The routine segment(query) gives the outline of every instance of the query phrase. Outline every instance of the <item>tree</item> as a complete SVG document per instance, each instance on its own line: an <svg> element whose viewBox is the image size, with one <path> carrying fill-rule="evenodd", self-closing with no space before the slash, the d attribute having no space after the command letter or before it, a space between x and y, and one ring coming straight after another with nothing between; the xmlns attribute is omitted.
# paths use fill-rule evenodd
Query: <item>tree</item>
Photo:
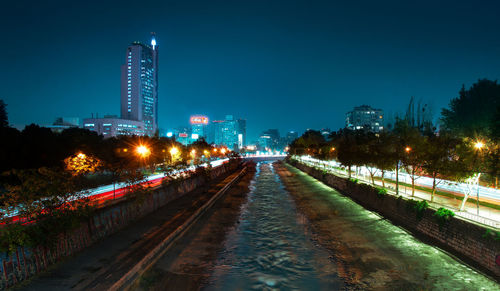
<svg viewBox="0 0 500 291"><path fill-rule="evenodd" d="M459 93L459 97L455 98L450 101L449 108L442 110L442 118L441 116L442 127L461 137L492 137L494 131L498 130L494 121L499 106L500 96L500 84L497 84L497 81L492 81L485 79L480 79L467 90L463 86Z"/></svg>
<svg viewBox="0 0 500 291"><path fill-rule="evenodd" d="M348 168L348 175L351 179L351 170L352 166L360 166L364 164L364 157L361 151L362 144L362 140L361 135L364 134L359 132L346 129L337 132L338 150L337 157L340 163Z"/></svg>
<svg viewBox="0 0 500 291"><path fill-rule="evenodd" d="M4 101L0 99L0 128L4 128L9 126L7 110L6 112L6 106L7 106Z"/></svg>
<svg viewBox="0 0 500 291"><path fill-rule="evenodd" d="M374 146L374 150L376 153L375 158L373 162L376 168L380 169L383 188L385 184L384 176L386 171L390 171L396 167L398 162L397 151L398 145L396 137L392 133L387 132L380 133L376 143Z"/></svg>
<svg viewBox="0 0 500 291"><path fill-rule="evenodd" d="M424 153L424 161L422 166L426 174L433 178L433 183L431 197L431 202L433 202L436 188L439 183L437 179L438 176L447 176L453 168L452 164L453 157L456 156L456 146L460 144L460 140L443 131L438 135L433 135L428 138Z"/></svg>
<svg viewBox="0 0 500 291"><path fill-rule="evenodd" d="M418 177L418 174L422 172L422 167L425 155L426 139L417 128L411 127L407 121L403 120L396 123L394 131L398 136L400 145L397 150L398 154L404 148L404 153L399 155L401 159L403 166L410 177L412 184L412 196L414 196L415 190L415 181Z"/></svg>

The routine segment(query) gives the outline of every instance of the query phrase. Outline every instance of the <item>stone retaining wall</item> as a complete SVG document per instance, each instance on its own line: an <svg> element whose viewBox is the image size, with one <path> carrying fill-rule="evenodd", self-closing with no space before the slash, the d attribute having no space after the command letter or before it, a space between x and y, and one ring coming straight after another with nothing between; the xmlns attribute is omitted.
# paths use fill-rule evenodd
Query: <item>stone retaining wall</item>
<svg viewBox="0 0 500 291"><path fill-rule="evenodd" d="M143 200L124 199L97 210L95 215L86 223L82 224L79 228L66 235L62 235L56 246L52 249L41 247L31 248L19 247L14 254L5 254L0 257L0 290L3 290L25 280L68 256L76 253L102 238L119 230L131 222L152 212L165 205L169 202L197 188L206 184L209 180L207 175L195 174L185 180L160 187L154 190ZM209 175L211 179L218 178L233 172L240 166L236 161L213 168Z"/></svg>
<svg viewBox="0 0 500 291"><path fill-rule="evenodd" d="M366 184L359 184L298 162L291 159L288 163L315 178L336 189L346 196L350 197L365 208L375 211L385 217L415 234L452 253L466 262L480 269L500 282L500 241L497 233L496 237L491 229L460 219L452 218L446 223L441 228L433 214L437 211L427 208L419 220L415 211L408 207L407 199L391 195L378 195L378 189Z"/></svg>

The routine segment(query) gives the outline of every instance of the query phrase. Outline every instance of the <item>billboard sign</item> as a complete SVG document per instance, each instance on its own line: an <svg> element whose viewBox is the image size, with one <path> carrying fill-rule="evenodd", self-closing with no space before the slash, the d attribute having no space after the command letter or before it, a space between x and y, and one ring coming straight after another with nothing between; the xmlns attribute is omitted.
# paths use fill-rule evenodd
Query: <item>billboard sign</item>
<svg viewBox="0 0 500 291"><path fill-rule="evenodd" d="M204 116L191 116L190 121L191 124L200 124L207 125L209 120L208 117Z"/></svg>
<svg viewBox="0 0 500 291"><path fill-rule="evenodd" d="M186 133L179 133L179 137L184 137L184 138L188 137L188 134Z"/></svg>

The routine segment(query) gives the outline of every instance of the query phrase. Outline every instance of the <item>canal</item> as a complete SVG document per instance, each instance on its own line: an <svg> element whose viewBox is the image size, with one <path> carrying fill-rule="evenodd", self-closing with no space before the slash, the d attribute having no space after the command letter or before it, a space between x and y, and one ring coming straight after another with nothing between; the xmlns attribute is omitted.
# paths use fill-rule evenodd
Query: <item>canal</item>
<svg viewBox="0 0 500 291"><path fill-rule="evenodd" d="M217 229L217 219L208 219L177 246L177 252L161 259L144 279L149 282L144 289L159 289L175 282L183 283L178 277L180 273L187 277L184 281L198 277L199 285L184 285L194 289L215 290L413 290L437 289L442 290L500 290L496 282L477 272L440 249L423 243L402 229L360 206L331 188L290 166L262 162L257 165L257 170L246 198L241 204L236 221L231 227L226 227L223 240L216 243L210 237L211 229ZM189 274L188 262L204 267L196 269L198 274ZM172 281L164 279L174 274L178 278ZM213 256L207 255L207 250L214 252ZM207 247L207 241L212 241L212 246Z"/></svg>

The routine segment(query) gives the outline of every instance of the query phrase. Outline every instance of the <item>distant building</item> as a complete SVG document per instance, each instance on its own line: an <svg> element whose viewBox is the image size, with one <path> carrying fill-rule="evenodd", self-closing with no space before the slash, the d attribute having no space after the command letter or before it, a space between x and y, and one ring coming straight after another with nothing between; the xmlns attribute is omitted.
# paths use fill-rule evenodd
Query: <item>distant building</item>
<svg viewBox="0 0 500 291"><path fill-rule="evenodd" d="M289 131L286 136L286 140L287 144L291 144L294 140L298 138L298 133L295 131Z"/></svg>
<svg viewBox="0 0 500 291"><path fill-rule="evenodd" d="M246 127L246 120L244 119L239 119L235 122L237 122L237 126L238 142L238 148L240 149L244 148L247 144Z"/></svg>
<svg viewBox="0 0 500 291"><path fill-rule="evenodd" d="M246 144L246 119L236 119L231 115L226 115L225 120L214 120L210 125L207 141L213 143L217 145L223 145L227 147L232 150L237 151L243 148Z"/></svg>
<svg viewBox="0 0 500 291"><path fill-rule="evenodd" d="M326 139L324 140L328 139L331 133L331 130L329 128L325 128L320 130L321 135Z"/></svg>
<svg viewBox="0 0 500 291"><path fill-rule="evenodd" d="M383 111L380 109L375 109L367 105L361 105L363 106L356 107L351 111L346 114L346 128L354 130L358 130L363 129L377 133L383 130Z"/></svg>
<svg viewBox="0 0 500 291"><path fill-rule="evenodd" d="M100 135L104 135L104 138L115 137L121 135L134 135L143 136L146 132L144 123L141 121L137 121L117 118L116 116L106 116L103 118L85 118L83 124L83 128L96 132Z"/></svg>
<svg viewBox="0 0 500 291"><path fill-rule="evenodd" d="M144 123L145 133L150 136L154 135L158 127L158 49L154 34L151 41L151 46L143 44L139 42L134 42L127 48L125 64L121 67L121 119L140 121Z"/></svg>
<svg viewBox="0 0 500 291"><path fill-rule="evenodd" d="M281 149L280 136L278 129L269 129L267 130L262 132L262 133L259 137L259 149L264 151Z"/></svg>
<svg viewBox="0 0 500 291"><path fill-rule="evenodd" d="M205 116L199 115L195 115L197 116L191 116L190 120L191 128L191 137L194 141L200 138L204 138L207 141L208 131L209 118Z"/></svg>
<svg viewBox="0 0 500 291"><path fill-rule="evenodd" d="M58 117L53 123L52 125L48 125L44 127L50 128L53 132L55 132L59 133L66 129L73 128L77 128L81 126L80 122L80 118L76 117Z"/></svg>

